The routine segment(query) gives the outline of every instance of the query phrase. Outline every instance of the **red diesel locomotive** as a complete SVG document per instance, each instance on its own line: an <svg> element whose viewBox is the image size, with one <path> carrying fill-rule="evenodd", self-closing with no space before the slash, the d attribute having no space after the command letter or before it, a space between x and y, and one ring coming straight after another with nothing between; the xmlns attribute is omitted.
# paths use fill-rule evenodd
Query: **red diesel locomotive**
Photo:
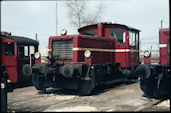
<svg viewBox="0 0 171 113"><path fill-rule="evenodd" d="M12 33L2 32L1 33L1 66L5 66L8 76L8 85L12 87L16 87L16 85L19 86L23 86L27 84L27 83L30 84L32 83L32 80L31 76L26 76L24 75L22 70L23 70L24 65L28 64L32 65L31 66L35 64L35 60L34 56L35 52L39 51L38 50L38 47L39 43L35 40L30 39L25 37L18 36L14 36L10 34Z"/></svg>
<svg viewBox="0 0 171 113"><path fill-rule="evenodd" d="M157 64L139 65L137 69L137 72L140 76L140 87L144 93L144 97L145 96L152 98L169 99L170 97L170 60L170 29L168 28L163 28L159 30L159 38L160 56L160 62L161 63ZM144 54L147 58L148 60L148 56L150 60L151 55L150 51L146 51Z"/></svg>
<svg viewBox="0 0 171 113"><path fill-rule="evenodd" d="M117 82L132 78L136 79L139 77L135 75L136 67L140 64L139 57L139 30L128 26L114 23L100 23L91 25L78 29L79 35L66 35L65 29L61 35L62 36L50 36L49 41L48 50L49 48L48 55L49 63L44 64L46 63L36 64L30 68L25 69L32 74L32 78L33 84L36 88L38 90L46 91L46 88L50 87L57 88L74 89L78 90L80 95L89 95L96 85ZM35 57L40 58L40 53L36 53Z"/></svg>

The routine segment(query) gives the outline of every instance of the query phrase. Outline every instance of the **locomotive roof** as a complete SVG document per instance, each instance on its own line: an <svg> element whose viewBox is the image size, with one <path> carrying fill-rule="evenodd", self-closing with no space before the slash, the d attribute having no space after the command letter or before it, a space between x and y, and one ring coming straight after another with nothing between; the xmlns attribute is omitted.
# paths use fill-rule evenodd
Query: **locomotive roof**
<svg viewBox="0 0 171 113"><path fill-rule="evenodd" d="M110 22L102 22L103 25L116 25L125 27L130 30L140 31L140 30L132 27L121 24ZM94 24L93 24L82 27L78 29L78 31L79 33L82 29L87 28L93 26L97 26L98 23Z"/></svg>
<svg viewBox="0 0 171 113"><path fill-rule="evenodd" d="M167 28L162 28L158 30L162 31L169 31L171 29Z"/></svg>
<svg viewBox="0 0 171 113"><path fill-rule="evenodd" d="M15 41L16 41L17 44L26 45L31 45L35 46L39 45L39 42L35 40L25 37L19 36L14 36L10 34L5 32L1 32L1 36L7 37Z"/></svg>

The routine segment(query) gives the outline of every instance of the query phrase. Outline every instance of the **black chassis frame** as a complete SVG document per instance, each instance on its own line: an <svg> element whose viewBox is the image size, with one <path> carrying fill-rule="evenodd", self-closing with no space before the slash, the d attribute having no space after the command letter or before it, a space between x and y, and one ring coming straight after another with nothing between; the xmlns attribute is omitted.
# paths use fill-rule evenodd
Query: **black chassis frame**
<svg viewBox="0 0 171 113"><path fill-rule="evenodd" d="M170 73L171 75L170 70L170 65L150 64L152 65L147 65L150 70L150 74L149 75L151 76L148 76L144 74L140 75L140 87L144 93L144 96L151 97L149 98L164 99L170 99Z"/></svg>
<svg viewBox="0 0 171 113"><path fill-rule="evenodd" d="M41 90L46 91L46 88L50 87L57 88L70 89L74 89L78 90L80 96L81 95L90 95L95 86L102 84L106 84L110 83L119 82L123 81L125 77L122 73L120 67L121 66L117 63L99 64L87 65L83 63L70 63L70 65L72 65L74 68L74 72L72 77L68 78L64 77L61 73L61 69L64 65L69 64L69 63L64 64L63 62L62 64L56 63L51 64L49 63L40 63L42 64L37 64L32 67L32 78L33 84L36 88L37 90Z"/></svg>

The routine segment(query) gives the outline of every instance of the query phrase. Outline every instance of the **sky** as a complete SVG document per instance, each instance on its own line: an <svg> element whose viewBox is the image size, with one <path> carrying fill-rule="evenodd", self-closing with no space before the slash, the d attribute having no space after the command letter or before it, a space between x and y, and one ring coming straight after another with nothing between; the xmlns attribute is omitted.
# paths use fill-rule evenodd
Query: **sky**
<svg viewBox="0 0 171 113"><path fill-rule="evenodd" d="M12 35L23 36L35 39L35 34L37 34L40 45L44 46L48 46L48 37L56 35L56 13L57 15L57 35L60 35L61 29L67 29L68 35L78 34L77 28L70 24L70 19L67 15L68 10L65 4L66 1L62 0L56 1L1 1L1 31L11 32ZM169 0L102 0L88 0L87 3L88 11L94 11L98 3L102 3L104 7L99 19L98 22L115 22L120 24L124 24L141 30L140 35L140 46L142 51L147 49L151 49L151 45L153 50L158 50L158 45L159 41L158 38L159 33L158 32L161 25L161 20L163 20L163 28L168 28L170 23L169 12ZM57 4L57 13L56 10L56 2Z"/></svg>

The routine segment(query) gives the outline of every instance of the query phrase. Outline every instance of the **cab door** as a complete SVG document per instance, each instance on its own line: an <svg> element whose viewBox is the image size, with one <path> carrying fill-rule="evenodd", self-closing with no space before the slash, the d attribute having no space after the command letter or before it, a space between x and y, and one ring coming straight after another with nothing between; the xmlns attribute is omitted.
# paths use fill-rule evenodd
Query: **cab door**
<svg viewBox="0 0 171 113"><path fill-rule="evenodd" d="M139 64L139 32L133 31L129 31L129 51L130 49L129 56L129 64L132 68L133 67Z"/></svg>
<svg viewBox="0 0 171 113"><path fill-rule="evenodd" d="M115 57L114 61L117 61L115 62L120 63L120 66L124 68L130 67L129 66L129 59L128 55L129 53L128 38L128 34L127 29L120 27L114 27L109 29L109 33L111 37L115 37L116 39L115 47L114 54L115 52Z"/></svg>
<svg viewBox="0 0 171 113"><path fill-rule="evenodd" d="M22 71L23 70L23 66L26 64L30 64L31 65L35 63L34 57L33 55L35 51L35 50L34 46L24 45L18 45L18 53L17 51L18 55L17 54L18 62L18 74L19 72L18 78L19 82L29 82L27 83L31 82L31 76L25 76Z"/></svg>

